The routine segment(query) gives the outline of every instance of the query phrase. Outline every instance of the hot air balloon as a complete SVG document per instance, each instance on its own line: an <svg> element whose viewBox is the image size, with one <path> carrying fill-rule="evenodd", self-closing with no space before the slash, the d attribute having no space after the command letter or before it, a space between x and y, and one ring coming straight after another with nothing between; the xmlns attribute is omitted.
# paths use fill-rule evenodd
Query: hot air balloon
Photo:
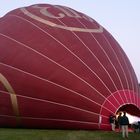
<svg viewBox="0 0 140 140"><path fill-rule="evenodd" d="M99 129L108 130L110 129L109 118L110 114L115 114L120 111L126 111L130 114L140 116L140 93L137 79L133 68L127 56L118 43L106 29L90 17L82 13L68 7L58 5L42 4L38 4L25 7L19 8L7 13L4 17L0 18L0 126L9 127L43 128L74 129Z"/></svg>

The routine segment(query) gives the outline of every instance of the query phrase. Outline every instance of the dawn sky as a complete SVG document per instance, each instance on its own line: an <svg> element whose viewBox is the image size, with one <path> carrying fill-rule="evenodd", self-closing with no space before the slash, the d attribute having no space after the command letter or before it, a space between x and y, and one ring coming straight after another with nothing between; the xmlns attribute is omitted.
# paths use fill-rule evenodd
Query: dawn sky
<svg viewBox="0 0 140 140"><path fill-rule="evenodd" d="M45 3L59 5L64 5L86 14L97 21L99 23L111 33L121 46L129 58L130 61L133 66L137 76L139 82L140 84L140 36L139 38L140 28L140 0L116 0L118 1L110 0L59 0L9 0L0 0L0 17L4 16L6 13L16 8L27 6L34 4Z"/></svg>

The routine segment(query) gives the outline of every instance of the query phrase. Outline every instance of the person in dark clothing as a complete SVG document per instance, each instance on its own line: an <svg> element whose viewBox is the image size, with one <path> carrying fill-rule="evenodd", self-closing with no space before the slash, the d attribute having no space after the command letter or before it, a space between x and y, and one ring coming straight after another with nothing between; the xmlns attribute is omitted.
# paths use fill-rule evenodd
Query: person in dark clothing
<svg viewBox="0 0 140 140"><path fill-rule="evenodd" d="M119 131L120 133L121 129L121 125L120 122L122 115L122 113L120 112L118 117L117 120Z"/></svg>
<svg viewBox="0 0 140 140"><path fill-rule="evenodd" d="M112 131L115 131L115 116L114 115L110 115L109 120L109 121L111 125Z"/></svg>
<svg viewBox="0 0 140 140"><path fill-rule="evenodd" d="M129 120L127 116L126 117L126 112L124 112L124 114L120 119L120 123L122 130L122 137L125 138L125 137L128 138L128 130Z"/></svg>
<svg viewBox="0 0 140 140"><path fill-rule="evenodd" d="M138 132L140 132L140 121L138 121Z"/></svg>

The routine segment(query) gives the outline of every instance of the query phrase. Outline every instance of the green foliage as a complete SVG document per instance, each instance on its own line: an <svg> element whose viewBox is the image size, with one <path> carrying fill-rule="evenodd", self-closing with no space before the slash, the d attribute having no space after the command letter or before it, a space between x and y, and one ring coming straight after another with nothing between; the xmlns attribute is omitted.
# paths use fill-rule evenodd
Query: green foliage
<svg viewBox="0 0 140 140"><path fill-rule="evenodd" d="M14 129L4 128L0 128L0 140L122 140L122 138L121 133L117 133L108 131L92 131L74 130L55 130L37 129ZM139 140L140 138L140 133L131 133L133 132L129 133L129 138L127 139L134 140Z"/></svg>

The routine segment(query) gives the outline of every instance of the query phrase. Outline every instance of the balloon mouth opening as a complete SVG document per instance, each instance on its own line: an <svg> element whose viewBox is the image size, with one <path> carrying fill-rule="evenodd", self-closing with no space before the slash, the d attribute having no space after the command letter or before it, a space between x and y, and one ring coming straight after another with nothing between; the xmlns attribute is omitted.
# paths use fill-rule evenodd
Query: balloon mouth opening
<svg viewBox="0 0 140 140"><path fill-rule="evenodd" d="M126 112L127 117L128 116L130 124L132 124L138 121L140 121L140 110L136 105L132 104L127 104L123 105L117 110L116 115L117 117L120 113L121 112L123 116L123 112Z"/></svg>

